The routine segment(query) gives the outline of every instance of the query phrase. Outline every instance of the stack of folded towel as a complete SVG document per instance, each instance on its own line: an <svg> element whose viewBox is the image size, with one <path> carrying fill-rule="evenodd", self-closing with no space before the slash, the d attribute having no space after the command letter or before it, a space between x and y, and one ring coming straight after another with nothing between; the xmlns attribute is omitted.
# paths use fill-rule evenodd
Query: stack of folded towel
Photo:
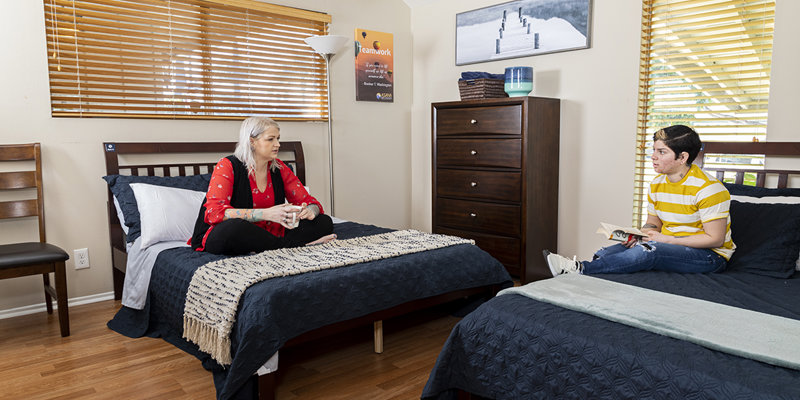
<svg viewBox="0 0 800 400"><path fill-rule="evenodd" d="M462 72L460 80L489 79L495 79L504 80L505 78L504 74L492 74L487 72L470 71L466 72Z"/></svg>

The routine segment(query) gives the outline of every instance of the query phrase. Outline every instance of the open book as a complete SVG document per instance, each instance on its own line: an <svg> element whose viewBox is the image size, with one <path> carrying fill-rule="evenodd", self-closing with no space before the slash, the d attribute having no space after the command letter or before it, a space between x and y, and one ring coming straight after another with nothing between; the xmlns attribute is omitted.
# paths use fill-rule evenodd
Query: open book
<svg viewBox="0 0 800 400"><path fill-rule="evenodd" d="M602 234L611 240L628 243L627 242L638 240L647 235L639 229L631 227L623 227L601 222L600 227L596 232Z"/></svg>

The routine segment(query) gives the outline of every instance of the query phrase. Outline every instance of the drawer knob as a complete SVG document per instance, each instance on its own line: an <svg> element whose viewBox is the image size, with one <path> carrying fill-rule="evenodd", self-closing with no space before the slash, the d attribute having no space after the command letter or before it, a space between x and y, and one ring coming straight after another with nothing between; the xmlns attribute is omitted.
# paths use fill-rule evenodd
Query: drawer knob
<svg viewBox="0 0 800 400"><path fill-rule="evenodd" d="M470 154L473 155L477 155L477 151L475 150L470 150Z"/></svg>
<svg viewBox="0 0 800 400"><path fill-rule="evenodd" d="M478 123L479 122L475 119L471 119L470 124L473 124L474 125Z"/></svg>
<svg viewBox="0 0 800 400"><path fill-rule="evenodd" d="M470 186L472 187L476 187L478 184L479 183L472 181L474 182L470 182Z"/></svg>
<svg viewBox="0 0 800 400"><path fill-rule="evenodd" d="M475 213L470 213L469 216L473 218L476 218L477 216L477 214Z"/></svg>

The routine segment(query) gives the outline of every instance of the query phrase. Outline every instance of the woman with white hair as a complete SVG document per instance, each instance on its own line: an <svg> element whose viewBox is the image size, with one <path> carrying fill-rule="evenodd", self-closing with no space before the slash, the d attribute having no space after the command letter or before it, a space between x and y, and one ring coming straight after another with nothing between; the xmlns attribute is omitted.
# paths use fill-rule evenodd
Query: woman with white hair
<svg viewBox="0 0 800 400"><path fill-rule="evenodd" d="M307 192L297 176L277 157L280 146L280 128L276 122L267 117L250 117L243 121L237 146L233 155L221 159L214 168L205 200L200 209L191 243L194 250L227 255L241 255L281 248L323 243L334 239L332 219L323 213L321 203Z"/></svg>

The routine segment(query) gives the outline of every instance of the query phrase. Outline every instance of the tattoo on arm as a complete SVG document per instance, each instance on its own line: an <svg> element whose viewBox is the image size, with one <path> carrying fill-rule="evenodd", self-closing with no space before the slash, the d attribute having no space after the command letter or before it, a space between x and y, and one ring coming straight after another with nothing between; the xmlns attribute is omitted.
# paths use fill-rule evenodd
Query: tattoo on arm
<svg viewBox="0 0 800 400"><path fill-rule="evenodd" d="M649 223L647 223L642 226L642 229L653 228L653 229L658 228L656 225Z"/></svg>
<svg viewBox="0 0 800 400"><path fill-rule="evenodd" d="M225 211L228 218L237 218L245 220L251 222L255 222L259 221L263 219L260 210L254 209L229 209Z"/></svg>

